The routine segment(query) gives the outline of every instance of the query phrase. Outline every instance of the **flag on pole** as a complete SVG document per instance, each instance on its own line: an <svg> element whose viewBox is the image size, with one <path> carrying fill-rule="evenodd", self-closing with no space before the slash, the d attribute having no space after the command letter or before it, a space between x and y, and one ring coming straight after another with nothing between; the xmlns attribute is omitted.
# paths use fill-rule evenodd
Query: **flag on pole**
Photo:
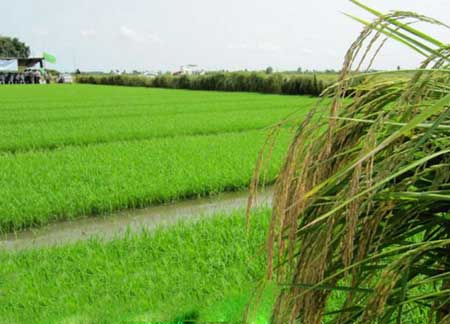
<svg viewBox="0 0 450 324"><path fill-rule="evenodd" d="M56 62L56 58L55 56L45 52L44 51L43 56L45 60L46 61L50 63L55 64Z"/></svg>

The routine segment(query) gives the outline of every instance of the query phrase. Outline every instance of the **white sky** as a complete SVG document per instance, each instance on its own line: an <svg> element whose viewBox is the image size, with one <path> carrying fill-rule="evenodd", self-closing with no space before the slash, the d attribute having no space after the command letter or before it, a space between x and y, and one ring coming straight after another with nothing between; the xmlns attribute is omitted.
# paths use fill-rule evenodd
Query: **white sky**
<svg viewBox="0 0 450 324"><path fill-rule="evenodd" d="M40 54L45 50L57 56L58 62L55 67L61 70L106 70L114 69L175 70L185 64L197 64L204 69L251 70L272 66L277 70L295 69L299 67L310 69L340 68L345 51L361 30L361 25L343 15L342 11L369 19L368 14L347 0L141 0L14 0L0 0L1 9L0 30L1 35L18 37L31 46L33 53ZM399 9L415 11L441 20L450 25L450 0L363 0L365 4L382 11ZM420 58L401 45L391 43L376 63L375 68L415 67ZM432 34L446 42L450 42L449 31L431 29Z"/></svg>

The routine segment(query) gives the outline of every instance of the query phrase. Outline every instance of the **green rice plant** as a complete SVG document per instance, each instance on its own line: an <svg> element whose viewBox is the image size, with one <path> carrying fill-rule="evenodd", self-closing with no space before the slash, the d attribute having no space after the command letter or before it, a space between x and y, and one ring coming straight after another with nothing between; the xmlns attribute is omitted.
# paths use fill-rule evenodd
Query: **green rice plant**
<svg viewBox="0 0 450 324"><path fill-rule="evenodd" d="M272 323L324 323L450 323L450 72L450 46L415 28L414 23L428 23L448 29L444 23L415 13L400 11L383 14L356 1L351 1L376 16L373 23L351 16L366 26L347 53L339 81L323 93L333 98L332 104L321 102L299 126L276 184L272 215L267 245L268 261L267 278L275 280L281 289L273 308ZM423 62L417 69L401 73L395 72L366 73L388 39L398 41L423 57ZM352 100L342 100L351 93ZM253 187L259 182L256 176Z"/></svg>
<svg viewBox="0 0 450 324"><path fill-rule="evenodd" d="M142 208L154 204L168 202L180 199L209 195L220 192L245 189L251 181L253 167L258 155L259 147L263 144L266 134L264 130L214 135L176 137L124 142L117 142L84 146L65 147L53 150L0 155L0 233L43 225L52 221L74 219L83 216L105 214L124 209ZM266 182L273 182L279 169L289 139L291 135L287 129L273 153L274 164L265 176Z"/></svg>
<svg viewBox="0 0 450 324"><path fill-rule="evenodd" d="M299 117L307 113L314 100L306 97L299 98L241 93L198 92L116 87L105 87L75 84L33 88L16 86L0 88L0 152L22 152L32 150L48 150L62 147L113 142L193 135L218 134L262 129L274 124L279 120L296 111Z"/></svg>
<svg viewBox="0 0 450 324"><path fill-rule="evenodd" d="M255 221L250 232L246 233L244 211L236 211L231 215L219 214L214 217L196 221L194 225L188 222L164 228L132 234L106 241L96 238L70 245L50 248L25 250L20 252L0 251L0 323L134 323L153 322L176 323L182 319L197 317L199 322L219 322L239 323L243 311L252 293L254 282L264 273L265 255L261 247L265 239L270 211L264 208L255 212ZM259 314L267 320L273 296L269 291Z"/></svg>

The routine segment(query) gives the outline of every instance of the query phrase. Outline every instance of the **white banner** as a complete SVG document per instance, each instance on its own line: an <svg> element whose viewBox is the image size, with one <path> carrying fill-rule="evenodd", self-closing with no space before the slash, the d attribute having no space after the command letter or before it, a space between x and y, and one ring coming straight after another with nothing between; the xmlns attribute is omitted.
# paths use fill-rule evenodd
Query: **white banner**
<svg viewBox="0 0 450 324"><path fill-rule="evenodd" d="M16 59L0 59L0 71L14 71L14 72L18 71L18 60Z"/></svg>

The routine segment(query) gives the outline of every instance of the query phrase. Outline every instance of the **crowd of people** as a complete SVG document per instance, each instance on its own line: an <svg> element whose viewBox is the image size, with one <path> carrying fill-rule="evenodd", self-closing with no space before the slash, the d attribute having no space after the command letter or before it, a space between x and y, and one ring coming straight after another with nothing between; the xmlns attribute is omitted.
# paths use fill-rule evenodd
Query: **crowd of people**
<svg viewBox="0 0 450 324"><path fill-rule="evenodd" d="M0 72L0 84L32 84L47 83L47 79L46 75L44 75L38 70L30 70L23 72Z"/></svg>

